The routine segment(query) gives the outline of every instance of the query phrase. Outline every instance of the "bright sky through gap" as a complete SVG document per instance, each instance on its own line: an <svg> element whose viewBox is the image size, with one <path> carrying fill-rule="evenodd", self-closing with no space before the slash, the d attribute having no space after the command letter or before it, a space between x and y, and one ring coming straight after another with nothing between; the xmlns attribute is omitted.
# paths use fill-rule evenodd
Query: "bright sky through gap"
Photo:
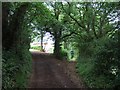
<svg viewBox="0 0 120 90"><path fill-rule="evenodd" d="M43 38L43 42L54 43L54 41L53 41L50 33L48 32L46 32L45 36Z"/></svg>
<svg viewBox="0 0 120 90"><path fill-rule="evenodd" d="M54 49L53 42L54 44L53 38L49 32L46 32L45 36L43 37L43 48L45 51L45 52L49 53L53 53L53 47ZM44 43L47 43L46 46Z"/></svg>

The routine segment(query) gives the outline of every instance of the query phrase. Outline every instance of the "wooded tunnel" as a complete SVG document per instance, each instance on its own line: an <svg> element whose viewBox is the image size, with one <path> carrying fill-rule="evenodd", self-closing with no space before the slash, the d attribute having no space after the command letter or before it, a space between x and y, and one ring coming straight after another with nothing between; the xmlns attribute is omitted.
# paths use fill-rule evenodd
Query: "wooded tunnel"
<svg viewBox="0 0 120 90"><path fill-rule="evenodd" d="M120 28L119 23L119 2L67 2L62 2L3 2L2 5L2 53L3 51L2 58L2 75L3 81L2 85L3 89L12 88L23 88L21 87L28 88L28 77L32 76L30 87L51 87L60 88L58 87L67 88L73 88L77 87L82 88L82 83L84 82L88 88L118 88L120 85L120 55L118 55L120 50L119 47L120 44L118 39L119 33L120 35L119 28ZM29 49L37 49L36 53L34 52L30 53ZM82 78L80 83L76 77ZM49 48L48 44L52 45L51 46L50 50L46 50ZM75 73L69 73L69 69L70 71ZM74 80L71 79L75 76ZM48 54L52 52L52 55Z"/></svg>

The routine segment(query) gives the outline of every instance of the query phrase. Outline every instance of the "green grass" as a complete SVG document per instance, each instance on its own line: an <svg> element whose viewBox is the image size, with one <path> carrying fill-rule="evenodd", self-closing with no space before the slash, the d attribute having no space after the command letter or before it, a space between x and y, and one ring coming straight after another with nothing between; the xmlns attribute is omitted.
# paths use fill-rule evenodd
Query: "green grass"
<svg viewBox="0 0 120 90"><path fill-rule="evenodd" d="M41 48L41 46L33 46L29 49L33 49L42 51Z"/></svg>

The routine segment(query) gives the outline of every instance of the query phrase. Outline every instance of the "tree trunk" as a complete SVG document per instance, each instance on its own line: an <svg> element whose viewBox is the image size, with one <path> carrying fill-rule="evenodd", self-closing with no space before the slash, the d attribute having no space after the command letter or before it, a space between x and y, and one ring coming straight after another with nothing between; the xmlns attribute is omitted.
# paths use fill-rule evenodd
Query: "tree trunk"
<svg viewBox="0 0 120 90"><path fill-rule="evenodd" d="M95 38L98 39L97 32L96 34L95 27L95 16L93 16L92 19L92 28Z"/></svg>
<svg viewBox="0 0 120 90"><path fill-rule="evenodd" d="M43 48L43 34L42 30L40 31L41 35L41 50L44 51Z"/></svg>
<svg viewBox="0 0 120 90"><path fill-rule="evenodd" d="M54 36L55 40L54 49L54 54L56 58L61 59L61 51L60 53L61 49L61 43L60 45L61 39L60 40L61 36L61 32L63 31L59 30L57 32L56 30Z"/></svg>
<svg viewBox="0 0 120 90"><path fill-rule="evenodd" d="M18 33L21 27L21 24L25 21L23 20L26 13L26 11L29 5L29 3L25 3L22 5L16 10L11 22L10 26L11 25L10 29L11 27L11 31L10 35L13 42L12 45L14 43L15 44L18 37L17 35L17 31ZM21 32L21 31L20 30L20 32Z"/></svg>
<svg viewBox="0 0 120 90"><path fill-rule="evenodd" d="M60 45L61 47L60 42L60 38L58 34L57 36L57 32L54 38L55 38L54 50L54 54L56 58L61 59L60 52L61 48Z"/></svg>
<svg viewBox="0 0 120 90"><path fill-rule="evenodd" d="M15 13L10 17L8 19L9 11L10 7L9 6L8 7L9 3L3 3L2 11L3 11L2 15L4 16L2 17L3 23L3 28L2 26L3 30L3 36L4 34L3 39L3 44L4 48L8 49L7 50L11 49L11 47L13 47L17 45L17 41L20 35L19 33L18 33L21 27L21 25L24 21L24 16L28 7L28 3L23 4L13 12ZM9 24L8 22L9 20Z"/></svg>
<svg viewBox="0 0 120 90"><path fill-rule="evenodd" d="M9 45L10 42L8 41L9 37L10 30L9 32L8 28L9 30L8 23L9 17L8 19L9 11L9 3L4 2L3 4L2 2L2 38L3 44L2 42L3 46L2 44L3 48L8 49Z"/></svg>

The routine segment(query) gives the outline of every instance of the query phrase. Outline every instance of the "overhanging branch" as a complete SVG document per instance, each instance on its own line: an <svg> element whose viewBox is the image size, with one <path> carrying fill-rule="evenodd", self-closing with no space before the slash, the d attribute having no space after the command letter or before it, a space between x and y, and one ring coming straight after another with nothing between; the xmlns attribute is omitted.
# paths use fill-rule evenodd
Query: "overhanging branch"
<svg viewBox="0 0 120 90"><path fill-rule="evenodd" d="M64 8L63 4L61 3L63 9L68 16L70 16L70 18L71 18L79 25L77 26L81 26L80 27L85 29L85 26L81 25L81 23L78 23L80 22L76 20L70 13L70 11L68 14ZM68 3L69 5L70 8L70 3Z"/></svg>
<svg viewBox="0 0 120 90"><path fill-rule="evenodd" d="M70 36L74 34L78 34L74 32L69 33L71 34L67 34L60 38L63 39Z"/></svg>

